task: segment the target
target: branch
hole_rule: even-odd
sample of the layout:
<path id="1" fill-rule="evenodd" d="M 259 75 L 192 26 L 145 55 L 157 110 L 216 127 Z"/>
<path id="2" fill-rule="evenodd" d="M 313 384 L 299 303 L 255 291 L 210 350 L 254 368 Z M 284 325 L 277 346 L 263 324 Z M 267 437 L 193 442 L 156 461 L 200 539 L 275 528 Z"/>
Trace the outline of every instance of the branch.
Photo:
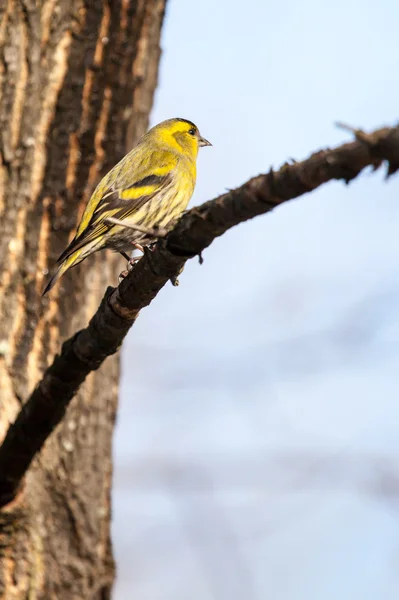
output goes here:
<path id="1" fill-rule="evenodd" d="M 367 165 L 377 169 L 385 159 L 388 163 L 387 177 L 399 169 L 399 127 L 379 129 L 370 134 L 348 128 L 354 133 L 356 141 L 338 147 L 317 152 L 304 161 L 283 165 L 279 171 L 257 176 L 240 187 L 185 213 L 165 238 L 159 240 L 152 252 L 148 251 L 116 289 L 109 286 L 97 311 L 86 328 L 77 333 L 63 344 L 62 348 L 9 429 L 0 450 L 0 507 L 16 497 L 23 478 L 32 460 L 56 426 L 62 419 L 68 405 L 89 373 L 99 368 L 103 361 L 118 350 L 125 336 L 134 323 L 141 309 L 149 305 L 168 280 L 175 281 L 187 260 L 201 253 L 216 238 L 232 227 L 253 217 L 266 213 L 282 203 L 310 192 L 330 180 L 343 180 L 347 183 L 356 177 Z"/>

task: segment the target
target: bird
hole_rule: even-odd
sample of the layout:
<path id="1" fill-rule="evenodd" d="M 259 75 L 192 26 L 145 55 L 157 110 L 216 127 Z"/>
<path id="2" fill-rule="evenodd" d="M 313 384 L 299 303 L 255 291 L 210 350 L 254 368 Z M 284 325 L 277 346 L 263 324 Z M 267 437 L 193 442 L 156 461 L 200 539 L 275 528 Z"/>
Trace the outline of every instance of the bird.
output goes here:
<path id="1" fill-rule="evenodd" d="M 96 187 L 86 207 L 74 237 L 67 247 L 58 258 L 59 267 L 46 286 L 42 295 L 48 293 L 67 270 L 77 265 L 94 252 L 108 248 L 120 253 L 126 258 L 130 260 L 129 252 L 134 248 L 141 249 L 154 241 L 154 232 L 161 229 L 165 230 L 185 211 L 194 191 L 196 180 L 196 162 L 199 148 L 213 145 L 201 135 L 198 128 L 192 121 L 181 118 L 171 118 L 152 127 L 138 142 L 129 153 L 106 174 Z M 127 226 L 118 225 L 106 219 L 115 219 Z"/>

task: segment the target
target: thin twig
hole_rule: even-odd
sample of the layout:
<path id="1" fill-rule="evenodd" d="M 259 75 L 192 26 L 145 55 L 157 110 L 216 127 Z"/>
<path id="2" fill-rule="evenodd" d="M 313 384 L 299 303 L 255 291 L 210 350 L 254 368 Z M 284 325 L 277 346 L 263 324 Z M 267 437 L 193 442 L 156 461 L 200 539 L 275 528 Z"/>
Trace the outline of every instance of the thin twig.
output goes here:
<path id="1" fill-rule="evenodd" d="M 335 126 L 340 129 L 354 134 L 355 136 L 357 131 L 355 127 L 353 127 L 340 121 L 336 121 L 338 122 L 335 122 Z"/>
<path id="2" fill-rule="evenodd" d="M 156 228 L 152 229 L 141 226 L 136 224 L 128 223 L 113 217 L 108 217 L 103 221 L 107 224 L 112 224 L 127 228 L 136 231 L 140 232 L 152 238 L 159 239 L 165 237 L 167 233 L 167 230 L 162 228 Z"/>
<path id="3" fill-rule="evenodd" d="M 346 131 L 353 134 L 358 141 L 362 142 L 367 144 L 369 142 L 368 138 L 368 134 L 363 131 L 359 129 L 357 129 L 349 125 L 342 122 L 336 122 L 335 124 L 337 128 L 342 129 L 340 130 Z"/>
<path id="4" fill-rule="evenodd" d="M 118 351 L 126 334 L 134 323 L 141 309 L 148 306 L 165 284 L 179 274 L 188 259 L 198 255 L 218 237 L 232 227 L 251 218 L 268 212 L 282 203 L 305 194 L 331 180 L 351 181 L 367 166 L 379 167 L 384 159 L 388 164 L 387 176 L 399 170 L 399 127 L 379 129 L 359 140 L 331 149 L 316 152 L 304 161 L 282 166 L 280 170 L 255 177 L 242 186 L 185 213 L 170 232 L 156 244 L 154 251 L 145 255 L 117 288 L 108 288 L 100 306 L 87 327 L 65 342 L 60 353 L 54 360 L 10 427 L 0 448 L 0 507 L 14 499 L 32 460 L 62 418 L 69 403 L 89 373 L 100 367 L 105 358 Z"/>

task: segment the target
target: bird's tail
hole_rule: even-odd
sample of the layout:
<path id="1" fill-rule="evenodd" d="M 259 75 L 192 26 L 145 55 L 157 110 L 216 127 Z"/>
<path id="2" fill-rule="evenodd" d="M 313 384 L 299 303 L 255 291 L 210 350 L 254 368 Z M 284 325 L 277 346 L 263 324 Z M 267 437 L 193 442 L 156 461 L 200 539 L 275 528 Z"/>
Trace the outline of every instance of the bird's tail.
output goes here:
<path id="1" fill-rule="evenodd" d="M 81 262 L 84 257 L 80 248 L 79 250 L 75 252 L 63 261 L 54 275 L 53 275 L 43 291 L 42 296 L 43 296 L 51 290 L 57 282 L 67 270 Z"/>

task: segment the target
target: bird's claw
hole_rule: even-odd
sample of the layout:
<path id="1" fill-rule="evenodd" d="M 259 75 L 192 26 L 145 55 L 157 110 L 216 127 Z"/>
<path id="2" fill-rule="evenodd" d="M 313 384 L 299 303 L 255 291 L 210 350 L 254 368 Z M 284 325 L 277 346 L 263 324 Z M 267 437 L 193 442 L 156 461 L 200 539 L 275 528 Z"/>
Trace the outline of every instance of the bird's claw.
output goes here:
<path id="1" fill-rule="evenodd" d="M 144 251 L 144 247 L 140 244 L 136 242 L 132 242 L 132 246 L 136 249 L 143 253 Z"/>
<path id="2" fill-rule="evenodd" d="M 134 258 L 130 258 L 128 262 L 128 270 L 131 271 L 136 264 L 140 259 L 142 257 L 132 257 Z"/>
<path id="3" fill-rule="evenodd" d="M 133 269 L 134 267 L 140 259 L 140 257 L 134 257 L 129 259 L 127 262 L 127 269 L 123 271 L 119 274 L 118 281 L 119 279 L 119 284 L 122 282 Z"/>

